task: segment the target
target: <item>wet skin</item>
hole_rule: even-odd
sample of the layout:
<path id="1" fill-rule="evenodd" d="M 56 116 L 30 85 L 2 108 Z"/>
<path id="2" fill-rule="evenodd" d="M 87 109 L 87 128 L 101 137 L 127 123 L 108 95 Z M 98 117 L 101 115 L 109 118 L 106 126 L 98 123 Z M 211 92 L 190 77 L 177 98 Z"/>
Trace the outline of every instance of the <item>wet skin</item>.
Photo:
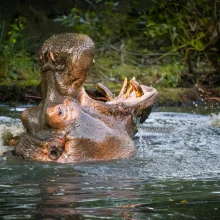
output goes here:
<path id="1" fill-rule="evenodd" d="M 80 34 L 65 34 L 52 37 L 44 43 L 40 55 L 41 79 L 42 93 L 43 99 L 39 106 L 32 107 L 25 110 L 22 114 L 21 119 L 26 131 L 21 136 L 16 146 L 16 154 L 23 157 L 24 159 L 40 161 L 52 161 L 64 163 L 69 163 L 81 161 L 102 160 L 107 160 L 123 158 L 127 158 L 136 154 L 136 148 L 132 139 L 137 129 L 138 124 L 144 122 L 150 113 L 152 107 L 157 95 L 157 91 L 153 88 L 140 85 L 133 78 L 128 86 L 126 81 L 120 93 L 117 97 L 113 97 L 107 88 L 99 84 L 99 89 L 101 89 L 106 97 L 106 101 L 99 101 L 92 98 L 87 94 L 83 87 L 83 83 L 93 62 L 94 54 L 94 43 L 88 36 Z"/>

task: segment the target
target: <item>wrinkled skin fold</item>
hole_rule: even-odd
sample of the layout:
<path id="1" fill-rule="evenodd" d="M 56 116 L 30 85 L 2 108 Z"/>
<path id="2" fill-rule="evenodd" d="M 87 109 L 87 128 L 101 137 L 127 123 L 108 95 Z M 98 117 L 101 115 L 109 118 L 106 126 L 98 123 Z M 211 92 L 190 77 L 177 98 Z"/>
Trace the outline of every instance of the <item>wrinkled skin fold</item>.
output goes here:
<path id="1" fill-rule="evenodd" d="M 65 34 L 53 36 L 44 43 L 40 53 L 41 83 L 43 101 L 37 106 L 28 108 L 22 113 L 21 118 L 23 124 L 26 130 L 20 137 L 15 149 L 16 154 L 28 160 L 43 161 L 53 161 L 63 163 L 72 163 L 81 161 L 106 160 L 125 158 L 135 155 L 136 148 L 132 139 L 137 129 L 137 125 L 144 122 L 150 113 L 158 92 L 153 88 L 138 84 L 135 80 L 132 80 L 127 92 L 121 91 L 118 97 L 112 99 L 110 94 L 109 97 L 107 88 L 103 87 L 105 93 L 107 98 L 104 102 L 91 98 L 82 87 L 94 59 L 94 43 L 88 36 L 81 34 Z M 126 87 L 124 83 L 123 87 Z"/>

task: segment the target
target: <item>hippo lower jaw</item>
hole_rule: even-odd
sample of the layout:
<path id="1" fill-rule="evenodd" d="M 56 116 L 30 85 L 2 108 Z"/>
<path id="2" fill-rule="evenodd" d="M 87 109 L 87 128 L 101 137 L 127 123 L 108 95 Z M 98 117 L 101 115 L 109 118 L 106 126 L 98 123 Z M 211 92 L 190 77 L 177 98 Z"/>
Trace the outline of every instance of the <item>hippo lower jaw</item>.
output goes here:
<path id="1" fill-rule="evenodd" d="M 81 162 L 98 161 L 106 161 L 111 160 L 124 159 L 129 158 L 136 155 L 136 151 L 135 147 L 131 150 L 130 150 L 123 152 L 118 152 L 118 153 L 111 156 L 112 155 L 102 155 L 102 157 L 100 156 L 90 157 L 88 158 L 83 156 L 76 153 L 63 152 L 61 156 L 56 160 L 54 160 L 54 162 L 63 163 L 72 163 Z"/>
<path id="2" fill-rule="evenodd" d="M 51 161 L 61 163 L 70 163 L 90 161 L 97 161 L 112 160 L 117 159 L 128 158 L 136 154 L 136 147 L 131 139 L 121 140 L 117 137 L 110 137 L 106 140 L 99 142 L 89 140 L 85 139 L 74 139 L 70 141 L 66 141 L 66 143 L 62 143 L 62 138 L 49 142 L 50 143 L 40 141 L 32 136 L 24 134 L 20 138 L 20 142 L 16 149 L 16 154 L 27 160 L 38 161 L 50 162 Z M 90 148 L 89 152 L 86 148 Z"/>

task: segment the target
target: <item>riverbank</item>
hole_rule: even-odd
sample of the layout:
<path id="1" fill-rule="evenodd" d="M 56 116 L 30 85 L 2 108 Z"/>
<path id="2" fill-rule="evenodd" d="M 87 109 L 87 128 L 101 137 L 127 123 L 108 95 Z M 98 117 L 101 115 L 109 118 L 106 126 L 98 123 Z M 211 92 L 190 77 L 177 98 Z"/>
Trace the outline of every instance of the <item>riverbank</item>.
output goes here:
<path id="1" fill-rule="evenodd" d="M 197 86 L 190 88 L 156 88 L 159 94 L 158 97 L 158 104 L 162 106 L 180 106 L 196 102 L 203 103 L 220 103 L 220 87 L 212 87 Z M 34 86 L 20 87 L 15 85 L 13 86 L 0 86 L 0 99 L 2 103 L 14 104 L 19 103 L 38 103 L 41 101 L 41 97 L 40 86 Z M 85 85 L 86 91 L 94 93 L 96 90 L 96 86 L 90 83 Z M 117 94 L 119 90 L 121 85 L 119 83 L 118 88 L 109 88 L 113 93 Z"/>

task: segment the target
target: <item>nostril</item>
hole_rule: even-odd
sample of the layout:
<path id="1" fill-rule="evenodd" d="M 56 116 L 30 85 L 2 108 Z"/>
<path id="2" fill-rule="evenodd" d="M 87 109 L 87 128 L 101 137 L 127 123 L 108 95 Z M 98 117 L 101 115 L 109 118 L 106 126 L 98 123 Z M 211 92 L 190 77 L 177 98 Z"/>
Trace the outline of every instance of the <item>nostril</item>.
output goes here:
<path id="1" fill-rule="evenodd" d="M 63 112 L 61 108 L 60 106 L 58 109 L 58 114 L 60 117 L 63 113 Z"/>
<path id="2" fill-rule="evenodd" d="M 51 160 L 56 160 L 61 156 L 62 152 L 63 151 L 61 147 L 53 145 L 51 145 L 50 147 L 49 145 L 48 156 Z"/>

